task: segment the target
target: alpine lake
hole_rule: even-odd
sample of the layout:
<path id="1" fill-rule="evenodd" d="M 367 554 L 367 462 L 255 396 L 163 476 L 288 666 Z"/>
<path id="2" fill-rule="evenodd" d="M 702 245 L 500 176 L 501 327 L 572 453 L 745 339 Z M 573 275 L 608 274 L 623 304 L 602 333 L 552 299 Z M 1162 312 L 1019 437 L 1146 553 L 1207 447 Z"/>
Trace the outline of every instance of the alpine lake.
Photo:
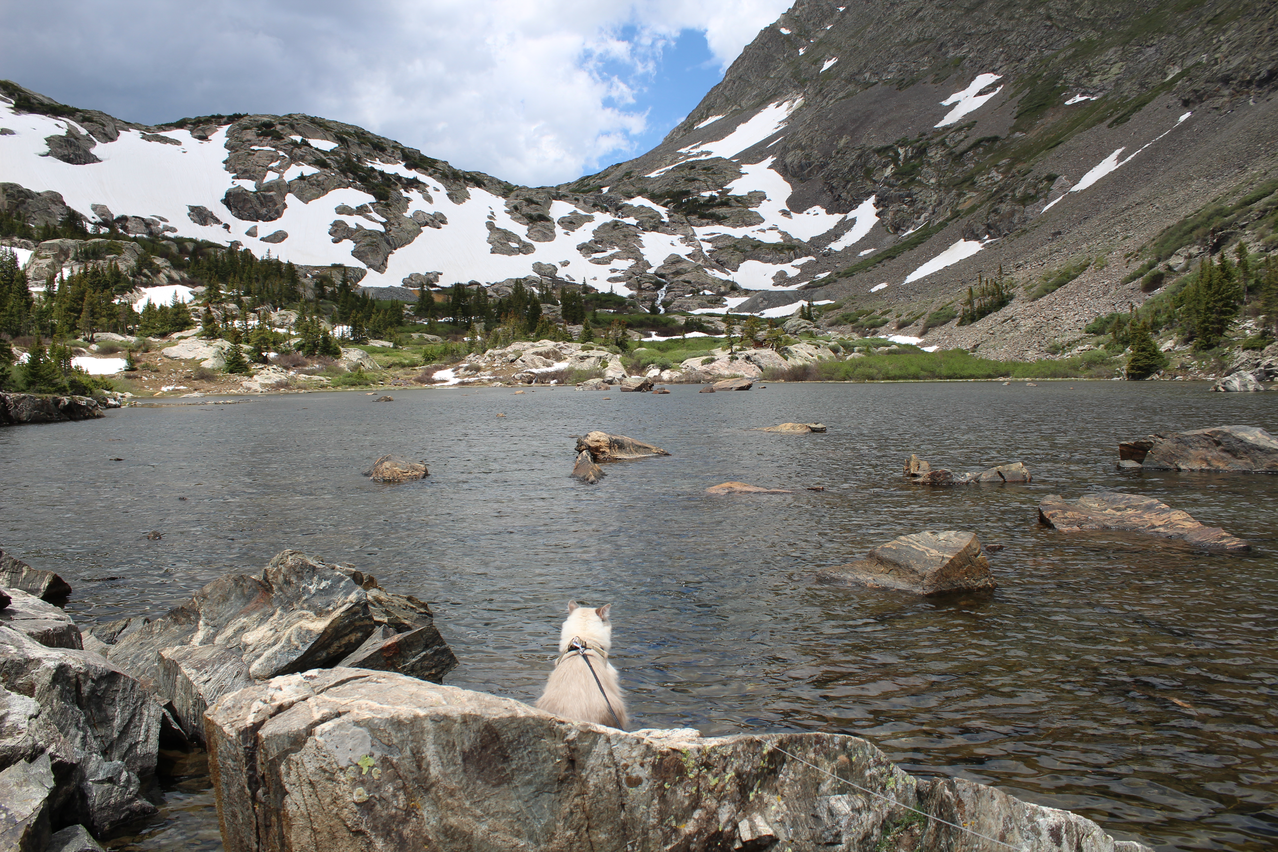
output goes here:
<path id="1" fill-rule="evenodd" d="M 67 608 L 83 628 L 129 615 L 160 615 L 224 572 L 255 572 L 288 547 L 373 574 L 384 588 L 426 599 L 460 663 L 445 682 L 532 702 L 551 668 L 566 602 L 613 603 L 614 650 L 635 727 L 694 727 L 706 735 L 775 731 L 831 731 L 865 737 L 911 774 L 966 776 L 1030 801 L 1084 813 L 1119 839 L 1137 839 L 1163 850 L 1256 850 L 1278 848 L 1278 476 L 1119 472 L 1116 444 L 1154 433 L 1244 423 L 1278 434 L 1278 394 L 1213 394 L 1205 383 L 1039 382 L 766 385 L 747 392 L 699 394 L 696 386 L 673 386 L 669 395 L 574 391 L 570 388 L 391 389 L 392 403 L 358 392 L 183 400 L 108 412 L 103 420 L 0 430 L 0 546 L 18 558 L 62 575 L 75 589 Z M 973 531 L 986 546 L 998 589 L 990 596 L 932 598 L 815 584 L 817 570 L 850 561 L 902 534 L 948 529 Z M 1149 537 L 1113 533 L 1063 534 L 1038 524 L 1038 501 L 1106 489 L 1152 496 L 1251 542 L 1249 554 L 1211 553 Z M 109 845 L 120 850 L 219 850 L 221 843 L 209 780 L 198 772 L 170 783 L 160 816 Z M 575 437 L 595 428 L 657 444 L 671 456 L 606 466 L 606 479 L 593 487 L 570 479 Z M 1033 472 L 1032 484 L 927 488 L 904 480 L 901 467 L 911 453 L 959 472 L 1020 460 Z M 431 475 L 421 482 L 382 486 L 362 474 L 387 452 L 427 463 Z M 707 496 L 705 488 L 729 480 L 793 490 L 792 494 Z M 826 434 L 788 435 L 756 431 L 786 421 L 825 423 Z"/>

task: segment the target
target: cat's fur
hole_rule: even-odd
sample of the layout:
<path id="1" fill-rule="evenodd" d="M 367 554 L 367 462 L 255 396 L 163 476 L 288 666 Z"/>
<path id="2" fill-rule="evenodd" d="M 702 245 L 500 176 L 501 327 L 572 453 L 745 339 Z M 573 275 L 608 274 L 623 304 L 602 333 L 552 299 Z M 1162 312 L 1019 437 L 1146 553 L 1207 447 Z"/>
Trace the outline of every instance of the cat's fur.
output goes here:
<path id="1" fill-rule="evenodd" d="M 568 603 L 568 616 L 562 627 L 559 647 L 560 657 L 536 706 L 568 720 L 595 723 L 625 729 L 628 725 L 628 717 L 618 679 L 618 672 L 607 660 L 611 647 L 610 604 L 597 608 L 580 607 L 574 600 Z M 578 638 L 586 644 L 590 668 L 580 654 L 572 649 L 573 638 Z"/>

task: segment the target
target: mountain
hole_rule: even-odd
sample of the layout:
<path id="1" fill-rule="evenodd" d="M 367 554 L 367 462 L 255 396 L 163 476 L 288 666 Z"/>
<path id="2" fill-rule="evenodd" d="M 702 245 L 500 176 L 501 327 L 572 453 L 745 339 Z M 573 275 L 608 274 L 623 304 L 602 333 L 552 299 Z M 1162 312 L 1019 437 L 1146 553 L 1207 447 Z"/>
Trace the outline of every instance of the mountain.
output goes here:
<path id="1" fill-rule="evenodd" d="M 41 225 L 78 212 L 91 224 L 165 238 L 205 240 L 290 260 L 314 274 L 342 264 L 362 286 L 409 299 L 404 289 L 474 281 L 494 286 L 533 276 L 541 286 L 586 285 L 632 297 L 643 307 L 790 315 L 806 300 L 825 307 L 822 325 L 894 329 L 994 357 L 1030 357 L 1067 347 L 1094 317 L 1144 302 L 1152 290 L 1242 233 L 1271 251 L 1278 158 L 1278 7 L 1271 2 L 974 2 L 963 4 L 800 1 L 756 38 L 690 116 L 651 152 L 560 187 L 528 188 L 457 168 L 360 128 L 309 116 L 205 116 L 149 128 L 57 103 L 12 83 L 0 83 L 0 211 Z M 1009 305 L 969 325 L 951 323 L 970 287 L 993 276 L 1012 298 Z"/>

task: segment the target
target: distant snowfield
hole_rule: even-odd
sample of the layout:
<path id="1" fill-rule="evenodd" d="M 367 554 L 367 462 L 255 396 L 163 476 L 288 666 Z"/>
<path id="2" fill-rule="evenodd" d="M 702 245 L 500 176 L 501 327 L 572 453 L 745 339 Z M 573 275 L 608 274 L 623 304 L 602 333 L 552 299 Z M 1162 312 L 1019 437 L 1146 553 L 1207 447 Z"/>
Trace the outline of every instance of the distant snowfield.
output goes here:
<path id="1" fill-rule="evenodd" d="M 1046 204 L 1041 212 L 1045 213 L 1072 193 L 1084 191 L 1133 159 L 1148 148 L 1165 137 L 1191 117 L 1192 112 L 1186 112 L 1178 117 L 1176 124 L 1125 158 L 1121 156 L 1127 147 L 1120 147 L 1081 177 L 1066 193 Z"/>
<path id="2" fill-rule="evenodd" d="M 950 112 L 938 123 L 933 127 L 940 128 L 953 125 L 1001 92 L 1003 86 L 985 94 L 978 94 L 1001 78 L 1001 74 L 979 74 L 974 81 L 965 89 L 952 95 L 941 103 L 942 106 L 954 105 Z"/>
<path id="3" fill-rule="evenodd" d="M 83 370 L 91 375 L 114 375 L 124 371 L 126 363 L 126 358 L 101 358 L 86 356 L 72 357 L 72 365 Z"/>
<path id="4" fill-rule="evenodd" d="M 972 256 L 981 250 L 991 240 L 981 241 L 973 241 L 961 239 L 940 254 L 916 269 L 906 277 L 903 283 L 910 283 L 925 277 Z"/>
<path id="5" fill-rule="evenodd" d="M 695 144 L 679 151 L 689 156 L 685 159 L 699 159 L 713 157 L 731 158 L 768 138 L 784 128 L 790 115 L 802 105 L 804 99 L 798 98 L 772 104 L 763 108 L 754 116 L 741 124 L 727 136 L 719 140 Z"/>

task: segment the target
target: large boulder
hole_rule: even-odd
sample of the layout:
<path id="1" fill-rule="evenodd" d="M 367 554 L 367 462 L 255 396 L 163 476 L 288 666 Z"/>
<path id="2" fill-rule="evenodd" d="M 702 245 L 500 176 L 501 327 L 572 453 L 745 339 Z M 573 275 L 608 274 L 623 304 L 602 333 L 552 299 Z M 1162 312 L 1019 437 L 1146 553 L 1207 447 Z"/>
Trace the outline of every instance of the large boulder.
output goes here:
<path id="1" fill-rule="evenodd" d="M 160 354 L 164 357 L 175 360 L 198 360 L 201 366 L 218 371 L 224 370 L 226 366 L 226 356 L 234 345 L 230 341 L 220 340 L 186 339 L 177 344 L 162 349 Z"/>
<path id="2" fill-rule="evenodd" d="M 378 628 L 388 627 L 394 635 L 422 630 L 404 643 L 413 653 L 386 656 L 379 668 L 404 664 L 407 674 L 439 680 L 457 664 L 454 656 L 436 629 L 429 606 L 415 598 L 392 594 L 378 587 L 374 579 L 347 566 L 326 564 L 295 551 L 282 551 L 258 576 L 228 575 L 211 582 L 183 604 L 157 619 L 119 636 L 106 652 L 111 660 L 132 673 L 164 701 L 171 702 L 178 722 L 187 735 L 200 739 L 202 711 L 225 693 L 283 674 L 336 665 L 357 650 Z"/>
<path id="3" fill-rule="evenodd" d="M 0 426 L 49 423 L 82 420 L 103 417 L 102 406 L 91 397 L 77 396 L 47 396 L 23 393 L 0 393 Z"/>
<path id="4" fill-rule="evenodd" d="M 370 470 L 365 474 L 377 482 L 392 483 L 421 480 L 429 474 L 426 465 L 420 462 L 412 462 L 394 455 L 384 455 L 377 459 Z"/>
<path id="5" fill-rule="evenodd" d="M 753 385 L 753 380 L 748 378 L 730 378 L 713 383 L 712 387 L 716 392 L 725 391 L 747 391 L 751 389 Z"/>
<path id="6" fill-rule="evenodd" d="M 96 653 L 81 650 L 46 647 L 8 628 L 0 627 L 0 682 L 8 692 L 30 699 L 39 706 L 38 718 L 45 729 L 37 730 L 29 713 L 19 748 L 32 749 L 32 742 L 53 761 L 59 807 L 64 822 L 83 822 L 97 835 L 156 810 L 142 793 L 156 770 L 162 710 L 140 683 Z M 10 700 L 9 706 L 21 711 L 21 707 Z"/>
<path id="7" fill-rule="evenodd" d="M 44 755 L 32 762 L 17 762 L 0 770 L 0 848 L 10 852 L 47 852 L 51 837 L 52 798 L 54 794 L 55 782 L 48 755 Z"/>
<path id="8" fill-rule="evenodd" d="M 595 463 L 588 449 L 582 449 L 577 455 L 571 475 L 575 478 L 587 484 L 596 484 L 606 475 L 604 470 L 599 465 Z"/>
<path id="9" fill-rule="evenodd" d="M 867 558 L 844 565 L 825 569 L 818 573 L 817 579 L 822 582 L 837 585 L 896 589 L 924 595 L 993 590 L 996 586 L 980 543 L 974 533 L 957 531 L 927 532 L 903 536 L 870 550 Z"/>
<path id="10" fill-rule="evenodd" d="M 65 580 L 55 573 L 33 568 L 29 565 L 0 550 L 0 585 L 9 589 L 18 589 L 50 602 L 61 602 L 71 594 L 72 588 Z"/>
<path id="11" fill-rule="evenodd" d="M 620 380 L 619 387 L 620 391 L 625 392 L 648 392 L 654 387 L 651 378 L 640 376 L 629 376 Z"/>
<path id="12" fill-rule="evenodd" d="M 7 593 L 11 600 L 8 606 L 0 611 L 0 626 L 8 627 L 48 647 L 79 649 L 83 647 L 80 631 L 70 616 L 62 609 L 18 589 L 10 589 Z"/>
<path id="13" fill-rule="evenodd" d="M 1110 530 L 1138 532 L 1161 537 L 1183 540 L 1194 546 L 1213 550 L 1244 551 L 1251 549 L 1249 543 L 1228 533 L 1220 528 L 1206 527 L 1184 511 L 1175 509 L 1153 498 L 1118 492 L 1100 492 L 1083 496 L 1074 501 L 1066 501 L 1059 495 L 1048 495 L 1039 505 L 1040 523 L 1063 532 Z"/>
<path id="14" fill-rule="evenodd" d="M 595 429 L 578 439 L 576 445 L 576 452 L 587 451 L 595 464 L 670 455 L 663 449 L 625 436 L 613 435 Z"/>
<path id="15" fill-rule="evenodd" d="M 965 828 L 1027 852 L 1145 852 L 1140 844 L 1115 841 L 1090 820 L 1062 811 L 1021 802 L 995 789 L 960 779 L 919 779 L 904 773 L 868 741 L 837 733 L 792 733 L 703 738 L 690 730 L 626 732 L 598 725 L 569 722 L 513 700 L 376 672 L 339 669 L 284 676 L 228 696 L 208 711 L 207 730 L 214 786 L 227 851 L 454 849 L 527 852 L 701 850 L 824 849 L 839 852 L 880 848 L 985 849 Z M 915 810 L 939 819 L 917 820 Z"/>
<path id="16" fill-rule="evenodd" d="M 1262 428 L 1251 426 L 1219 426 L 1165 435 L 1155 434 L 1141 440 L 1119 443 L 1120 460 L 1129 460 L 1141 463 L 1146 468 L 1156 470 L 1269 473 L 1278 473 L 1278 441 Z"/>
<path id="17" fill-rule="evenodd" d="M 1238 372 L 1220 379 L 1213 384 L 1211 390 L 1217 392 L 1263 392 L 1265 388 L 1255 374 L 1247 372 Z"/>

